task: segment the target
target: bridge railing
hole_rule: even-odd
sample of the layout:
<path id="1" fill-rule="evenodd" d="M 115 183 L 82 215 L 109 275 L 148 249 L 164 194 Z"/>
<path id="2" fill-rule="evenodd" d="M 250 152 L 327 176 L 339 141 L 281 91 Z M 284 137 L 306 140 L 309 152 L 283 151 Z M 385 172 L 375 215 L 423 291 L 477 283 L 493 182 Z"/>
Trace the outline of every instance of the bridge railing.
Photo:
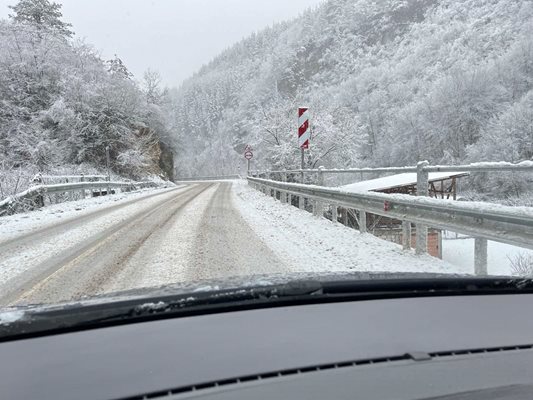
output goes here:
<path id="1" fill-rule="evenodd" d="M 533 161 L 524 161 L 519 163 L 499 162 L 484 162 L 461 165 L 431 165 L 427 162 L 422 162 L 415 166 L 398 167 L 366 168 L 358 168 L 330 169 L 322 167 L 314 169 L 273 170 L 259 170 L 251 171 L 249 175 L 253 177 L 266 178 L 270 178 L 281 177 L 289 175 L 302 175 L 339 174 L 383 174 L 388 173 L 449 172 L 504 172 L 533 171 Z"/>
<path id="2" fill-rule="evenodd" d="M 274 170 L 250 171 L 249 176 L 281 181 L 285 182 L 289 181 L 303 183 L 312 183 L 323 186 L 324 184 L 326 175 L 337 176 L 359 174 L 362 180 L 365 175 L 376 175 L 406 173 L 417 173 L 417 182 L 419 183 L 422 193 L 429 185 L 428 174 L 432 172 L 455 172 L 459 173 L 502 172 L 533 172 L 533 161 L 524 161 L 520 163 L 498 162 L 485 162 L 462 165 L 431 165 L 426 161 L 422 161 L 416 166 L 372 168 L 358 168 L 330 169 L 322 167 L 314 169 Z"/>

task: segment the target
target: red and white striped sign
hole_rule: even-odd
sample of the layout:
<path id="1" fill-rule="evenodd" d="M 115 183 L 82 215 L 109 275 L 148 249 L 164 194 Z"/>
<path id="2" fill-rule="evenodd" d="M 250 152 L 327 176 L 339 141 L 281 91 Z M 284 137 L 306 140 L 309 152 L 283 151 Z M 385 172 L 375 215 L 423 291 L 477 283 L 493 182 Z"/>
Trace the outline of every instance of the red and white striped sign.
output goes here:
<path id="1" fill-rule="evenodd" d="M 300 107 L 298 110 L 298 144 L 300 148 L 304 149 L 308 149 L 309 147 L 310 132 L 309 125 L 309 111 L 307 107 Z"/>

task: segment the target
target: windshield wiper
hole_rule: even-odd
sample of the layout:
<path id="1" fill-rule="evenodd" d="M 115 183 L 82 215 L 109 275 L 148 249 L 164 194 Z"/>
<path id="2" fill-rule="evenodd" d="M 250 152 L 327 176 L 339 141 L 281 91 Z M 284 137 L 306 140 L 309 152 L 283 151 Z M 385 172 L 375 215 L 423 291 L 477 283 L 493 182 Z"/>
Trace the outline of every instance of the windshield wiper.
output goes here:
<path id="1" fill-rule="evenodd" d="M 62 307 L 29 309 L 25 313 L 23 317 L 7 324 L 0 324 L 0 341 L 13 340 L 19 338 L 37 336 L 44 334 L 83 330 L 123 324 L 170 318 L 274 307 L 281 307 L 332 302 L 384 299 L 407 297 L 533 293 L 533 281 L 529 279 L 493 278 L 474 278 L 455 277 L 435 279 L 394 279 L 362 280 L 318 281 L 296 281 L 278 285 L 200 292 L 195 292 L 187 294 L 146 297 L 84 305 L 80 303 Z"/>

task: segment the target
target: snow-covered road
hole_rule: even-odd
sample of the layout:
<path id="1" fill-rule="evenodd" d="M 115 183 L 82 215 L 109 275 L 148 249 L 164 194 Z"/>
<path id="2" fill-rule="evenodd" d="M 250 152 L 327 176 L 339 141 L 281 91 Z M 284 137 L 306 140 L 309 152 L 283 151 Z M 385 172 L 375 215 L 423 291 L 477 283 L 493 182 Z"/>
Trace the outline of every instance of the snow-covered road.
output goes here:
<path id="1" fill-rule="evenodd" d="M 326 272 L 351 270 L 390 271 L 466 272 L 429 256 L 417 257 L 395 245 L 313 216 L 288 205 L 283 205 L 247 187 L 243 181 L 193 183 L 179 187 L 102 200 L 99 204 L 87 201 L 53 206 L 44 211 L 0 219 L 0 304 L 51 303 L 122 290 L 173 283 L 241 276 L 294 272 Z"/>

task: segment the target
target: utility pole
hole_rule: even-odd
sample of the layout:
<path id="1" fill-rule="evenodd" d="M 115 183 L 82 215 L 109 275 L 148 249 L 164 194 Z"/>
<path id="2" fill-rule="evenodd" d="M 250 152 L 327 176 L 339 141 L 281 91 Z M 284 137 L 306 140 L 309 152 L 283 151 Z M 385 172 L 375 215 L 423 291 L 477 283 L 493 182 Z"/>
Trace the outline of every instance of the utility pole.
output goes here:
<path id="1" fill-rule="evenodd" d="M 305 158 L 304 149 L 302 146 L 301 151 L 301 171 L 302 169 L 301 176 L 301 183 L 304 184 L 304 173 L 303 171 L 305 167 Z"/>
<path id="2" fill-rule="evenodd" d="M 109 146 L 106 146 L 105 151 L 106 149 L 106 160 L 107 178 L 107 183 L 108 181 L 107 190 L 107 195 L 109 195 L 111 194 L 110 187 L 110 150 Z"/>

